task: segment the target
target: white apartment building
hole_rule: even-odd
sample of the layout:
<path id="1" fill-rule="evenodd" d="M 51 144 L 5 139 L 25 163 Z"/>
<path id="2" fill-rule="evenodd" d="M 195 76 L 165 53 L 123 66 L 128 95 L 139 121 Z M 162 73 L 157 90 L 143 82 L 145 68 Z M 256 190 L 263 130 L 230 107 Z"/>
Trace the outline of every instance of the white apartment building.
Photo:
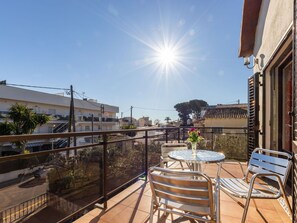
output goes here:
<path id="1" fill-rule="evenodd" d="M 51 120 L 47 124 L 37 128 L 34 133 L 42 133 L 63 132 L 68 130 L 67 126 L 68 124 L 68 118 L 70 110 L 70 97 L 46 93 L 20 88 L 3 85 L 0 85 L 0 122 L 5 120 L 5 117 L 10 107 L 17 103 L 25 105 L 38 113 L 46 114 L 51 116 Z M 119 129 L 119 123 L 116 115 L 119 111 L 119 107 L 100 103 L 93 99 L 86 100 L 74 99 L 74 108 L 76 132 L 86 131 L 110 130 L 115 130 Z"/>

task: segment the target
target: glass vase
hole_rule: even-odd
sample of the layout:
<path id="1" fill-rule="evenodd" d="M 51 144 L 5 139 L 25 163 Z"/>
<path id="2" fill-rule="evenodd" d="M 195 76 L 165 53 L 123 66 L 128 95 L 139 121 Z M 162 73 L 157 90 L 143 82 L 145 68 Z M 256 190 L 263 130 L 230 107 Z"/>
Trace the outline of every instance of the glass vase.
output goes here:
<path id="1" fill-rule="evenodd" d="M 192 151 L 192 155 L 196 155 L 197 146 L 197 142 L 192 142 L 191 145 Z"/>

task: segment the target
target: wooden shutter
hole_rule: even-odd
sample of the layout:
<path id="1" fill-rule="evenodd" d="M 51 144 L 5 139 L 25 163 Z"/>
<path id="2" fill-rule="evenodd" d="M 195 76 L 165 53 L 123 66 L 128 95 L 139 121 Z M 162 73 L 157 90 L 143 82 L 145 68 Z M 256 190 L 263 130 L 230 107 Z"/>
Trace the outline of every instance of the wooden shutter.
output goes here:
<path id="1" fill-rule="evenodd" d="M 259 125 L 259 73 L 256 73 L 248 79 L 248 157 L 249 159 L 252 152 L 255 148 L 259 146 L 259 139 L 258 135 Z"/>

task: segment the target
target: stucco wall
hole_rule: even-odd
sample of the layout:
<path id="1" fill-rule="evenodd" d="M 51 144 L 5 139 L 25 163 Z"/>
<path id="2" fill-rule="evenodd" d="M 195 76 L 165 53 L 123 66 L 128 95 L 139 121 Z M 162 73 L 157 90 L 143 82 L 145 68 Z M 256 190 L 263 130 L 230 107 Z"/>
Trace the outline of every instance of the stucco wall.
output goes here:
<path id="1" fill-rule="evenodd" d="M 254 54 L 255 58 L 259 59 L 259 66 L 254 66 L 254 73 L 259 72 L 263 72 L 266 79 L 266 84 L 265 82 L 266 90 L 266 104 L 264 105 L 264 99 L 263 101 L 264 94 L 262 85 L 259 89 L 259 97 L 260 111 L 259 115 L 260 125 L 260 131 L 263 132 L 265 126 L 265 140 L 261 134 L 259 137 L 259 145 L 263 146 L 265 141 L 265 146 L 270 148 L 270 119 L 271 121 L 270 112 L 271 105 L 270 102 L 271 98 L 270 91 L 271 93 L 270 84 L 271 86 L 270 70 L 271 66 L 267 68 L 267 64 L 269 63 L 273 64 L 277 57 L 276 50 L 279 46 L 279 44 L 283 41 L 285 36 L 292 27 L 293 15 L 293 1 L 289 0 L 278 1 L 272 0 L 262 0 L 262 3 L 257 27 L 256 34 L 254 49 Z M 266 115 L 266 123 L 263 122 L 264 119 L 262 113 L 264 107 L 265 105 L 266 109 L 265 117 Z M 263 83 L 264 79 L 260 77 L 260 82 Z M 272 58 L 273 55 L 276 58 Z"/>
<path id="2" fill-rule="evenodd" d="M 292 24 L 293 18 L 293 1 L 289 0 L 262 0 L 262 3 L 257 27 L 256 31 L 256 35 L 254 49 L 254 55 L 258 59 L 261 53 L 265 56 L 262 62 L 263 62 L 264 67 L 272 55 L 278 44 L 281 40 L 286 32 Z M 256 65 L 255 70 L 258 71 L 258 67 Z"/>
<path id="3" fill-rule="evenodd" d="M 242 128 L 247 127 L 247 119 L 242 118 L 240 119 L 226 119 L 212 118 L 208 118 L 206 119 L 205 120 L 205 127 L 244 127 Z"/>

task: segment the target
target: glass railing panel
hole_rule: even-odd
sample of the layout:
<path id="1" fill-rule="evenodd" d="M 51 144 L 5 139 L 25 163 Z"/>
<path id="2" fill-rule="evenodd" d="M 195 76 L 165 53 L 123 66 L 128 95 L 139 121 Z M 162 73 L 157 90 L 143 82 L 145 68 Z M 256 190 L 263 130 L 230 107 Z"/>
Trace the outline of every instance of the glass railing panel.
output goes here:
<path id="1" fill-rule="evenodd" d="M 204 149 L 211 150 L 224 153 L 227 159 L 247 160 L 247 133 L 245 128 L 229 128 L 219 127 L 207 128 L 199 127 L 195 129 L 197 129 L 201 132 L 201 136 L 205 139 L 197 144 L 197 149 Z M 186 142 L 190 128 L 185 128 L 180 130 L 182 135 L 181 138 Z"/>
<path id="2" fill-rule="evenodd" d="M 153 132 L 149 132 L 150 137 L 148 140 L 148 167 L 150 167 L 155 166 L 160 164 L 161 149 L 161 145 L 166 142 L 165 135 L 165 131 L 151 131 Z"/>
<path id="3" fill-rule="evenodd" d="M 68 158 L 66 152 L 52 153 L 30 157 L 22 156 L 15 160 L 0 162 L 0 185 L 1 189 L 0 204 L 0 216 L 2 216 L 2 222 L 13 222 L 17 221 L 28 222 L 35 222 L 38 218 L 38 222 L 56 222 L 60 220 L 92 202 L 102 196 L 102 189 L 101 184 L 103 176 L 102 167 L 102 148 L 96 147 L 91 147 L 77 150 L 77 155 L 73 155 L 74 153 L 70 152 Z"/>
<path id="4" fill-rule="evenodd" d="M 177 142 L 178 140 L 179 135 L 178 130 L 179 129 L 171 129 L 167 130 L 168 135 L 167 136 L 168 143 L 169 142 Z"/>
<path id="5" fill-rule="evenodd" d="M 223 152 L 225 155 L 227 159 L 246 160 L 247 160 L 247 134 L 238 132 L 236 133 L 232 132 L 234 133 L 225 133 L 215 134 L 214 132 L 213 146 L 213 150 L 219 152 Z"/>
<path id="6" fill-rule="evenodd" d="M 145 158 L 144 153 L 144 139 L 135 140 L 131 139 L 131 140 L 113 143 L 109 143 L 107 147 L 107 173 L 106 171 L 107 177 L 107 193 L 111 192 L 129 181 L 134 178 L 144 173 L 144 162 Z"/>

